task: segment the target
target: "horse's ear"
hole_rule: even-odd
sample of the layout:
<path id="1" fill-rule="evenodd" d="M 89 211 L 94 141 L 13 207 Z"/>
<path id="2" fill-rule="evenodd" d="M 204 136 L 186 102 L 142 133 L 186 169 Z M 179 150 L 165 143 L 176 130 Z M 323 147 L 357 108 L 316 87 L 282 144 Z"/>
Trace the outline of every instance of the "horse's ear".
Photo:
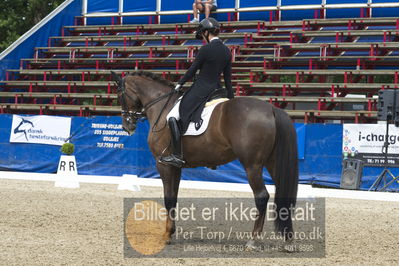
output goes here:
<path id="1" fill-rule="evenodd" d="M 113 71 L 111 71 L 111 75 L 114 81 L 115 81 L 119 84 L 121 83 L 122 79 L 122 78 Z"/>
<path id="2" fill-rule="evenodd" d="M 117 88 L 118 91 L 122 91 L 126 90 L 124 88 L 124 83 L 122 77 L 118 75 L 113 71 L 111 71 L 111 75 L 114 81 L 116 81 L 118 87 Z"/>

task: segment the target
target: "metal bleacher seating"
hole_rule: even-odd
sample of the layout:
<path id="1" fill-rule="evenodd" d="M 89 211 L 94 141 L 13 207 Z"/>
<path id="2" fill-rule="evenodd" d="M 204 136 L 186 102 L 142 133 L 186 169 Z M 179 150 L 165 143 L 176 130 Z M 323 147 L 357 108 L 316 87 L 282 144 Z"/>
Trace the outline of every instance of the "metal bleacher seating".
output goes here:
<path id="1" fill-rule="evenodd" d="M 357 19 L 308 19 L 300 21 L 260 21 L 222 22 L 221 38 L 232 51 L 233 83 L 237 96 L 260 98 L 286 110 L 294 120 L 309 122 L 347 121 L 364 122 L 376 120 L 376 96 L 379 89 L 398 87 L 399 39 L 399 20 L 395 18 L 361 18 Z M 62 114 L 86 116 L 93 115 L 118 115 L 120 111 L 115 92 L 115 84 L 109 75 L 112 70 L 124 76 L 133 71 L 142 70 L 151 71 L 176 82 L 191 64 L 202 42 L 194 40 L 195 25 L 187 23 L 172 24 L 67 26 L 62 29 L 62 35 L 50 38 L 48 46 L 34 48 L 34 57 L 21 59 L 20 69 L 8 69 L 5 81 L 0 81 L 0 113 Z"/>

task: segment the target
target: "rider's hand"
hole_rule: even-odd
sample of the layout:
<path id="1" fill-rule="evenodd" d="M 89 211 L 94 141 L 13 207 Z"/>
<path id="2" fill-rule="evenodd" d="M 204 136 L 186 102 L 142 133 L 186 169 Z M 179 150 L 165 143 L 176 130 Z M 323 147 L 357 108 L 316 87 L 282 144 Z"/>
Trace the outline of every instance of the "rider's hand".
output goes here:
<path id="1" fill-rule="evenodd" d="M 180 92 L 182 87 L 182 85 L 181 84 L 177 84 L 175 88 L 174 87 L 175 92 Z"/>

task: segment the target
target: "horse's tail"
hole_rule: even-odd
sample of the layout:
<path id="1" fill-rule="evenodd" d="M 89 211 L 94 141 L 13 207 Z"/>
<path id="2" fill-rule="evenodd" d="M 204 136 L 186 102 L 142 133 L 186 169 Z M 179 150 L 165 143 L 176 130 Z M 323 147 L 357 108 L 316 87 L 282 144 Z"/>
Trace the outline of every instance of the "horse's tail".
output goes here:
<path id="1" fill-rule="evenodd" d="M 294 126 L 288 114 L 279 108 L 273 108 L 276 124 L 275 154 L 274 179 L 276 187 L 275 200 L 276 210 L 277 216 L 275 222 L 276 231 L 283 233 L 284 239 L 291 239 L 293 235 L 293 231 L 291 215 L 291 209 L 295 206 L 296 202 L 298 183 L 298 157 L 296 131 Z"/>

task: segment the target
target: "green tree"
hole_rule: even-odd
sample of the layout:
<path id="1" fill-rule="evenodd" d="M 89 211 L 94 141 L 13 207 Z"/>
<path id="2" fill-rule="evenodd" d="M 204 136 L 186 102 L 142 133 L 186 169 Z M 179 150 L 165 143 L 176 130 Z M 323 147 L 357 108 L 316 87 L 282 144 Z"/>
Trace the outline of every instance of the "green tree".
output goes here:
<path id="1" fill-rule="evenodd" d="M 61 4 L 64 0 L 0 0 L 0 52 L 5 49 L 22 35 L 36 24 L 53 10 Z"/>

